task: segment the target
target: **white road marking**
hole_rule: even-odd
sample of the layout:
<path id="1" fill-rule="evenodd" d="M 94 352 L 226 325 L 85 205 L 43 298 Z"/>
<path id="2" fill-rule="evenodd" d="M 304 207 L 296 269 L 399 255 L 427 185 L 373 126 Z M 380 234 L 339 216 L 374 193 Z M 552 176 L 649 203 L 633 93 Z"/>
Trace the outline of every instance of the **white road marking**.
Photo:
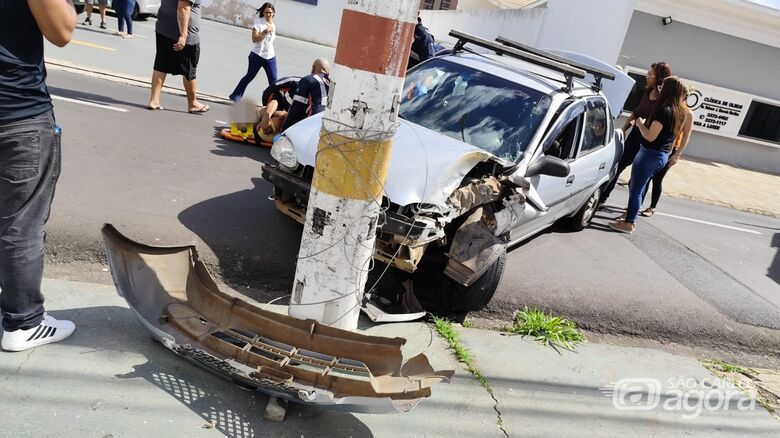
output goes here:
<path id="1" fill-rule="evenodd" d="M 129 110 L 121 108 L 113 107 L 108 105 L 95 103 L 86 101 L 69 98 L 54 95 L 50 95 L 53 100 L 59 100 L 67 102 L 90 106 L 102 109 L 120 112 L 128 112 Z"/>
<path id="2" fill-rule="evenodd" d="M 760 232 L 752 230 L 725 225 L 696 219 L 690 218 L 669 214 L 656 212 L 655 215 L 657 215 L 679 219 L 707 225 L 739 231 L 753 234 L 762 235 Z"/>

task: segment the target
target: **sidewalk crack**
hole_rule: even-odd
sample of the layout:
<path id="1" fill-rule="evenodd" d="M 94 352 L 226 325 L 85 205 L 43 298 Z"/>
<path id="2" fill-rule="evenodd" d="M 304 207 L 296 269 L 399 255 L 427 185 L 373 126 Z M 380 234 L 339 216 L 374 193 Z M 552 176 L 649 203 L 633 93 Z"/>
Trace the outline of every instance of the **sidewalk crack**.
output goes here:
<path id="1" fill-rule="evenodd" d="M 493 391 L 489 381 L 474 364 L 473 357 L 470 351 L 461 343 L 457 333 L 452 326 L 450 321 L 436 317 L 434 317 L 434 323 L 436 330 L 441 337 L 446 340 L 453 352 L 457 360 L 464 365 L 468 371 L 482 386 L 490 396 L 494 402 L 493 408 L 497 416 L 496 426 L 501 430 L 505 437 L 509 438 L 510 436 L 504 427 L 502 414 L 499 408 L 499 403 Z"/>
<path id="2" fill-rule="evenodd" d="M 29 352 L 24 360 L 19 365 L 16 370 L 4 378 L 0 383 L 4 383 L 10 379 L 12 377 L 18 374 L 21 369 L 29 360 L 31 355 L 34 353 L 35 349 L 34 348 L 29 350 Z"/>

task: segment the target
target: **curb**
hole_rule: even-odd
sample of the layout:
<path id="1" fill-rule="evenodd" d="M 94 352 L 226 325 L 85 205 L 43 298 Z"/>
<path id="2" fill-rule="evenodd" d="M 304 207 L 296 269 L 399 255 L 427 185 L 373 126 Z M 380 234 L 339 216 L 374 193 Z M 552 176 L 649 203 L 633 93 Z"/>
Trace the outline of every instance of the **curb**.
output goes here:
<path id="1" fill-rule="evenodd" d="M 102 79 L 118 83 L 146 88 L 150 88 L 150 78 L 146 77 L 138 77 L 90 67 L 82 66 L 64 61 L 53 59 L 47 57 L 45 60 L 46 67 L 52 70 L 58 70 Z M 197 99 L 215 103 L 228 104 L 232 103 L 226 96 L 222 96 L 198 92 L 196 94 Z M 180 96 L 186 96 L 185 90 L 179 87 L 164 85 L 162 89 L 164 93 Z"/>

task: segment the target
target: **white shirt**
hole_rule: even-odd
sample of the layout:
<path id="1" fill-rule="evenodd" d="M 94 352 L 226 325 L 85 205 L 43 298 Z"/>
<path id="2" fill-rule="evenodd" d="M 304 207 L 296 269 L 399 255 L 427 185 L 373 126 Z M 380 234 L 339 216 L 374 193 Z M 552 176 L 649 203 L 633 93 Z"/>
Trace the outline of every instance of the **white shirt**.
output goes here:
<path id="1" fill-rule="evenodd" d="M 275 38 L 275 30 L 267 35 L 258 42 L 254 44 L 251 50 L 253 52 L 265 59 L 271 59 L 275 57 L 275 54 L 273 46 L 273 42 Z M 253 29 L 259 32 L 263 32 L 270 24 L 263 18 L 257 17 L 254 22 Z"/>

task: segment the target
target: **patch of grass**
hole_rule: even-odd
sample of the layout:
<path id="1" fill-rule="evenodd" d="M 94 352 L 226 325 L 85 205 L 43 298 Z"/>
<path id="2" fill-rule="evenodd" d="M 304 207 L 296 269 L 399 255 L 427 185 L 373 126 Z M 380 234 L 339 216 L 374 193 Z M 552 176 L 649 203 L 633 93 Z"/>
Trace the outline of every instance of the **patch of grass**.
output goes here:
<path id="1" fill-rule="evenodd" d="M 585 341 L 585 337 L 577 328 L 575 323 L 563 317 L 553 315 L 537 308 L 538 307 L 530 308 L 526 307 L 522 310 L 517 312 L 515 316 L 515 321 L 513 325 L 507 328 L 508 332 L 525 336 L 530 336 L 547 346 L 560 347 L 572 350 L 576 345 Z"/>
<path id="2" fill-rule="evenodd" d="M 720 359 L 707 359 L 703 361 L 705 366 L 714 370 L 726 373 L 731 373 L 748 374 L 752 371 L 755 371 L 744 368 L 740 366 L 728 363 Z"/>
<path id="3" fill-rule="evenodd" d="M 482 386 L 492 394 L 492 390 L 489 382 L 475 366 L 469 350 L 461 343 L 457 333 L 453 327 L 451 321 L 434 316 L 433 319 L 436 331 L 446 340 L 453 351 L 457 360 L 465 365 L 467 369 Z"/>
<path id="4" fill-rule="evenodd" d="M 473 322 L 471 319 L 465 318 L 462 323 L 462 326 L 465 328 L 473 328 L 474 326 Z"/>

